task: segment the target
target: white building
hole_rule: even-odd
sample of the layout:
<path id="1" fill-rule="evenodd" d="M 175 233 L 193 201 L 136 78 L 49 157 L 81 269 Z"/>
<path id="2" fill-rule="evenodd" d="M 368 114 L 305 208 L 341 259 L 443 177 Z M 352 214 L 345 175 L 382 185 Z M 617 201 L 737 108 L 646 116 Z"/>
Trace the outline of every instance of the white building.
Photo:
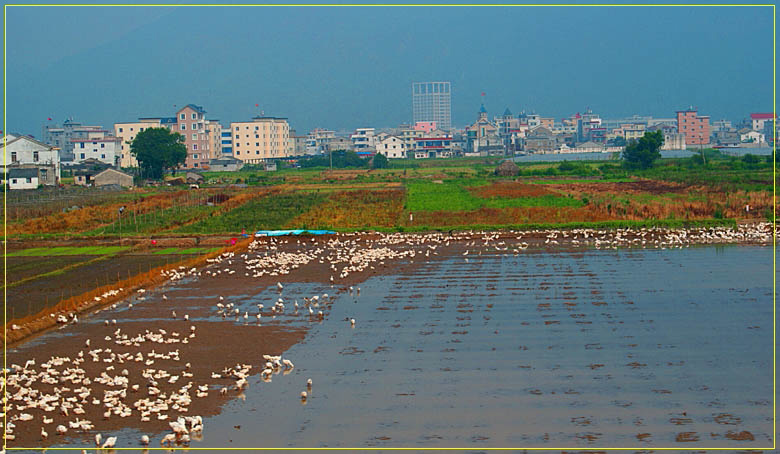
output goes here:
<path id="1" fill-rule="evenodd" d="M 27 136 L 12 134 L 7 134 L 5 139 L 0 139 L 0 148 L 5 147 L 3 151 L 6 161 L 4 166 L 5 168 L 34 166 L 39 168 L 39 175 L 41 184 L 52 185 L 59 184 L 61 174 L 60 171 L 60 157 L 59 148 L 51 146 Z"/>
<path id="2" fill-rule="evenodd" d="M 79 163 L 91 158 L 95 159 L 115 167 L 121 156 L 121 139 L 113 136 L 107 136 L 102 138 L 70 139 L 73 144 L 74 162 Z"/>
<path id="3" fill-rule="evenodd" d="M 406 147 L 404 141 L 399 137 L 391 135 L 382 135 L 382 138 L 378 139 L 375 146 L 377 154 L 381 154 L 388 158 L 406 158 Z"/>
<path id="4" fill-rule="evenodd" d="M 760 144 L 765 143 L 765 134 L 752 130 L 748 132 L 740 135 L 740 141 L 744 143 L 753 143 Z"/>
<path id="5" fill-rule="evenodd" d="M 358 128 L 350 137 L 353 144 L 353 148 L 355 152 L 366 151 L 370 151 L 371 149 L 375 149 L 376 144 L 375 129 L 373 128 Z"/>
<path id="6" fill-rule="evenodd" d="M 27 189 L 36 189 L 39 185 L 39 170 L 36 168 L 10 168 L 8 172 L 8 186 L 10 190 Z"/>

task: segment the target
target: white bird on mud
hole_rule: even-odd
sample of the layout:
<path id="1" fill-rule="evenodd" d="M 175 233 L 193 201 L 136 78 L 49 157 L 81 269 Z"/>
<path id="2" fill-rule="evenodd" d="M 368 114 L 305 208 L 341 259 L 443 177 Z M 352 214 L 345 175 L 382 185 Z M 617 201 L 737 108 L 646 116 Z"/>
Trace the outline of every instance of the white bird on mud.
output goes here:
<path id="1" fill-rule="evenodd" d="M 58 425 L 56 428 L 56 430 L 57 434 L 62 435 L 63 435 L 67 432 L 67 428 L 63 425 Z"/>
<path id="2" fill-rule="evenodd" d="M 172 311 L 172 318 L 175 319 L 176 319 L 176 312 L 174 311 Z"/>
<path id="3" fill-rule="evenodd" d="M 149 439 L 148 435 L 143 435 L 141 438 L 141 443 L 143 446 L 147 446 L 148 445 L 150 440 Z"/>
<path id="4" fill-rule="evenodd" d="M 169 446 L 174 443 L 176 439 L 176 435 L 172 433 L 170 433 L 165 435 L 161 441 L 161 446 L 163 445 L 167 445 Z"/>
<path id="5" fill-rule="evenodd" d="M 112 448 L 114 447 L 117 440 L 117 437 L 109 437 L 101 447 L 103 449 Z"/>
<path id="6" fill-rule="evenodd" d="M 281 282 L 277 282 L 277 286 L 280 291 L 283 289 L 283 284 L 282 286 Z"/>
<path id="7" fill-rule="evenodd" d="M 48 434 L 42 426 L 41 429 L 41 436 L 42 440 L 46 440 L 48 438 Z"/>
<path id="8" fill-rule="evenodd" d="M 163 293 L 162 298 L 163 300 L 167 300 L 168 299 L 166 295 L 164 294 Z"/>
<path id="9" fill-rule="evenodd" d="M 310 391 L 312 387 L 312 385 L 313 383 L 311 378 L 307 379 L 307 387 Z"/>
<path id="10" fill-rule="evenodd" d="M 95 439 L 94 437 L 96 447 L 100 447 L 102 437 L 103 436 L 99 433 L 95 435 Z"/>
<path id="11" fill-rule="evenodd" d="M 304 401 L 307 399 L 308 395 L 306 391 L 302 391 L 300 395 L 301 400 L 305 400 Z"/>

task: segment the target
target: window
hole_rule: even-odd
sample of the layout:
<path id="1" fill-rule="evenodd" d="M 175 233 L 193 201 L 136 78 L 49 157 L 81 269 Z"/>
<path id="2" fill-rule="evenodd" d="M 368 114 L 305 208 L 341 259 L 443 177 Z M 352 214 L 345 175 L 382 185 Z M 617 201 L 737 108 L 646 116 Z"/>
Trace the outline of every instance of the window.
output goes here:
<path id="1" fill-rule="evenodd" d="M 103 143 L 101 143 L 101 148 L 105 148 L 105 144 Z"/>
<path id="2" fill-rule="evenodd" d="M 32 179 L 31 177 L 27 177 L 26 180 L 27 183 L 32 183 Z"/>
<path id="3" fill-rule="evenodd" d="M 139 128 L 140 133 L 141 132 L 144 131 L 144 128 Z"/>
<path id="4" fill-rule="evenodd" d="M 180 129 L 182 130 L 186 130 L 186 125 L 187 124 L 183 123 L 180 125 Z"/>
<path id="5" fill-rule="evenodd" d="M 198 163 L 194 163 L 193 166 L 194 167 L 198 167 Z"/>
<path id="6" fill-rule="evenodd" d="M 198 159 L 199 157 L 199 155 L 197 154 L 193 154 L 192 157 L 192 159 Z"/>
<path id="7" fill-rule="evenodd" d="M 123 128 L 118 128 L 118 130 L 121 134 L 123 132 Z"/>
<path id="8" fill-rule="evenodd" d="M 197 120 L 197 115 L 196 113 L 192 113 L 191 115 L 191 119 L 195 120 L 196 118 Z"/>
<path id="9" fill-rule="evenodd" d="M 192 147 L 193 150 L 197 150 L 198 148 L 197 144 L 193 144 Z"/>
<path id="10" fill-rule="evenodd" d="M 101 154 L 101 159 L 105 159 L 106 158 L 105 154 Z"/>
<path id="11" fill-rule="evenodd" d="M 135 129 L 131 127 L 130 130 L 131 131 L 133 131 Z"/>
<path id="12" fill-rule="evenodd" d="M 238 150 L 236 150 L 236 155 L 240 155 L 240 151 Z"/>
<path id="13" fill-rule="evenodd" d="M 198 129 L 197 128 L 197 123 L 192 123 L 191 125 L 191 129 L 194 130 Z"/>
<path id="14" fill-rule="evenodd" d="M 84 149 L 82 148 L 84 148 L 84 144 L 82 141 L 80 144 L 80 148 Z"/>
<path id="15" fill-rule="evenodd" d="M 259 145 L 259 143 L 256 143 L 255 146 L 258 147 Z"/>
<path id="16" fill-rule="evenodd" d="M 181 113 L 180 115 L 180 119 L 182 120 L 186 119 L 186 117 L 184 113 Z"/>
<path id="17" fill-rule="evenodd" d="M 235 127 L 235 130 L 238 131 L 240 130 L 240 127 L 236 126 L 238 127 Z"/>
<path id="18" fill-rule="evenodd" d="M 15 152 L 11 152 L 11 162 L 16 162 L 17 160 L 17 153 Z"/>
<path id="19" fill-rule="evenodd" d="M 197 134 L 195 133 L 194 132 L 191 136 L 192 140 L 197 140 Z"/>
<path id="20" fill-rule="evenodd" d="M 39 161 L 39 153 L 38 151 L 34 151 L 33 154 L 33 161 L 35 162 Z"/>
<path id="21" fill-rule="evenodd" d="M 83 159 L 81 160 L 85 159 L 85 153 L 80 153 L 80 159 Z"/>
<path id="22" fill-rule="evenodd" d="M 15 184 L 19 183 L 18 182 L 17 179 L 13 178 L 15 179 L 12 179 L 12 183 Z"/>

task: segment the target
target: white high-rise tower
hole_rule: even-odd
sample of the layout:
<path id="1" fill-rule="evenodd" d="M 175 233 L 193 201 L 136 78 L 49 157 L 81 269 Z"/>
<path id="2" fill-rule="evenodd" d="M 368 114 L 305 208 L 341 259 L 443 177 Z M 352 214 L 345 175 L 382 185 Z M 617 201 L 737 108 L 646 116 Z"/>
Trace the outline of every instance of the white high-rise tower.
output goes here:
<path id="1" fill-rule="evenodd" d="M 438 129 L 449 131 L 451 128 L 451 82 L 413 82 L 412 87 L 413 122 L 422 122 L 435 121 Z"/>

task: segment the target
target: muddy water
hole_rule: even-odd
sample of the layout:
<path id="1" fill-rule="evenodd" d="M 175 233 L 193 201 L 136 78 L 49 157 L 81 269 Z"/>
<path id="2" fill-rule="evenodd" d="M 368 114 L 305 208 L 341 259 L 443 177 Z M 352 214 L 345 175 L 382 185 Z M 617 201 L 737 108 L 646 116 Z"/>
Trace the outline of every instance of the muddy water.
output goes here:
<path id="1" fill-rule="evenodd" d="M 341 294 L 324 321 L 314 326 L 303 341 L 285 354 L 297 364 L 293 372 L 265 384 L 255 377 L 243 401 L 237 400 L 216 417 L 208 419 L 201 447 L 459 447 L 477 450 L 481 447 L 641 448 L 764 447 L 772 445 L 772 306 L 771 249 L 759 247 L 701 247 L 679 250 L 635 250 L 548 253 L 459 257 L 418 267 L 413 273 L 372 279 L 362 284 L 360 296 Z M 308 377 L 315 384 L 305 405 L 298 399 Z M 356 318 L 354 329 L 345 319 Z"/>
<path id="2" fill-rule="evenodd" d="M 400 274 L 373 278 L 360 284 L 360 295 L 351 294 L 341 287 L 315 283 L 285 284 L 284 295 L 287 301 L 325 292 L 337 297 L 323 319 L 287 315 L 263 320 L 263 324 L 310 327 L 303 341 L 284 352 L 296 365 L 291 373 L 274 375 L 269 383 L 254 374 L 241 398 L 229 400 L 218 415 L 205 418 L 203 439 L 192 443 L 193 448 L 316 447 L 379 449 L 387 447 L 480 449 L 489 447 L 593 449 L 616 446 L 636 450 L 664 447 L 758 449 L 772 445 L 772 248 L 751 246 L 707 246 L 668 250 L 598 250 L 453 257 L 412 267 Z M 216 281 L 201 280 L 182 286 L 196 321 L 214 318 L 214 314 L 196 312 L 198 297 L 213 301 L 219 292 L 208 286 Z M 233 297 L 242 311 L 262 302 L 268 309 L 279 295 L 272 288 Z M 138 446 L 139 432 L 127 429 L 111 434 L 119 436 L 118 446 Z M 309 377 L 314 381 L 305 404 L 299 399 Z M 155 448 L 163 434 L 150 434 Z M 177 288 L 166 291 L 170 298 L 177 299 Z M 346 319 L 357 320 L 353 328 Z"/>

